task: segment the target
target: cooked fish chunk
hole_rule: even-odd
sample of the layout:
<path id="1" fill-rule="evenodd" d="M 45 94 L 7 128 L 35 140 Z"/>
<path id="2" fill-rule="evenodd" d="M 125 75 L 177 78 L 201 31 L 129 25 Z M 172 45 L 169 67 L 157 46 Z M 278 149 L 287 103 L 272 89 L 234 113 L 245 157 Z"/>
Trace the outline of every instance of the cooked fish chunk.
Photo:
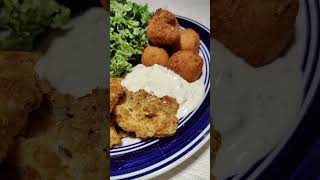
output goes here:
<path id="1" fill-rule="evenodd" d="M 38 108 L 40 104 L 42 97 L 39 87 L 38 80 L 37 76 L 33 70 L 33 63 L 26 60 L 22 60 L 21 57 L 8 53 L 4 55 L 0 53 L 0 137 L 2 138 L 0 144 L 0 163 L 6 155 L 8 148 L 13 142 L 15 137 L 21 130 L 25 125 L 28 117 L 28 113 Z"/>
<path id="2" fill-rule="evenodd" d="M 114 112 L 118 125 L 125 131 L 135 133 L 136 136 L 143 139 L 155 137 L 163 137 L 175 135 L 178 121 L 176 114 L 179 106 L 175 99 L 167 96 L 160 98 L 153 96 L 142 90 L 139 91 L 134 93 L 128 91 L 125 98 L 120 104 L 115 107 Z"/>
<path id="3" fill-rule="evenodd" d="M 111 113 L 113 109 L 118 102 L 120 98 L 124 95 L 125 92 L 123 86 L 122 88 L 121 83 L 122 79 L 120 78 L 111 78 L 110 81 L 110 111 Z"/>
<path id="4" fill-rule="evenodd" d="M 262 66 L 272 62 L 283 53 L 290 43 L 293 38 L 295 26 L 295 22 L 299 7 L 299 0 L 217 0 L 213 0 L 211 3 L 211 11 L 212 33 L 213 37 L 223 44 L 238 56 L 243 57 L 248 64 L 257 67 Z"/>

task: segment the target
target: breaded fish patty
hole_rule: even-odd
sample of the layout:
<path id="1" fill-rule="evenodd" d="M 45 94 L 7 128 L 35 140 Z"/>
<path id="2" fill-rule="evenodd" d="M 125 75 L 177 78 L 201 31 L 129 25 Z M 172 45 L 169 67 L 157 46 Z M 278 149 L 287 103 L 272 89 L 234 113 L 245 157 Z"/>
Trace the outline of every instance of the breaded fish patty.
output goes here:
<path id="1" fill-rule="evenodd" d="M 120 134 L 116 131 L 114 119 L 111 119 L 110 126 L 110 148 L 121 143 L 121 138 L 122 138 Z"/>
<path id="2" fill-rule="evenodd" d="M 120 78 L 111 78 L 110 81 L 110 111 L 111 113 L 114 107 L 118 102 L 121 96 L 122 97 L 125 93 L 124 89 L 121 85 L 121 83 L 122 79 Z"/>
<path id="3" fill-rule="evenodd" d="M 10 155 L 9 163 L 16 166 L 21 177 L 26 180 L 42 179 L 59 180 L 77 179 L 81 180 L 94 179 L 106 179 L 107 157 L 105 150 L 107 137 L 106 114 L 109 114 L 106 110 L 107 106 L 107 93 L 106 89 L 95 89 L 92 93 L 83 97 L 76 99 L 65 112 L 69 114 L 65 119 L 58 119 L 54 127 L 50 129 L 45 135 L 34 137 L 21 141 Z"/>
<path id="4" fill-rule="evenodd" d="M 52 128 L 58 123 L 56 122 L 62 121 L 69 117 L 71 114 L 67 112 L 70 110 L 72 105 L 77 99 L 71 95 L 62 93 L 58 90 L 53 87 L 48 81 L 43 79 L 44 80 L 40 80 L 40 88 L 43 95 L 43 99 L 39 108 L 31 113 L 29 115 L 28 122 L 23 130 L 23 134 L 19 134 L 24 137 L 28 137 L 28 138 L 45 134 Z"/>
<path id="5" fill-rule="evenodd" d="M 72 172 L 70 168 L 65 165 L 64 159 L 65 157 L 58 152 L 68 151 L 60 147 L 55 149 L 53 144 L 49 144 L 53 142 L 52 137 L 48 136 L 40 136 L 33 138 L 27 139 L 25 140 L 21 139 L 16 148 L 14 154 L 10 160 L 11 164 L 16 167 L 16 172 L 19 179 L 24 180 L 41 180 L 45 179 L 58 180 L 63 180 L 72 179 Z"/>
<path id="6" fill-rule="evenodd" d="M 126 92 L 126 96 L 120 104 L 115 107 L 114 112 L 118 125 L 125 131 L 135 133 L 137 137 L 144 139 L 148 138 L 157 137 L 163 137 L 175 135 L 178 121 L 176 114 L 179 106 L 176 100 L 173 98 L 166 96 L 162 98 L 158 98 L 149 94 L 143 90 L 139 91 L 134 93 L 132 92 Z"/>
<path id="7" fill-rule="evenodd" d="M 110 81 L 110 114 L 114 108 L 117 104 L 122 96 L 125 95 L 125 90 L 122 86 L 121 83 L 122 79 L 120 78 L 111 78 Z M 111 120 L 110 125 L 110 148 L 113 147 L 113 146 L 121 143 L 121 137 L 118 133 L 115 128 L 115 124 L 113 120 Z"/>

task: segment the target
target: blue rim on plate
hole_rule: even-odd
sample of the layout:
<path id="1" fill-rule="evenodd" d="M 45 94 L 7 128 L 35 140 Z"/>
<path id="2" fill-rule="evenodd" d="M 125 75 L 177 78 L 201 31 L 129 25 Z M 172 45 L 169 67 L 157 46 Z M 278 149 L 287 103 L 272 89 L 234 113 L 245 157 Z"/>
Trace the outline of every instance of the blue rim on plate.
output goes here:
<path id="1" fill-rule="evenodd" d="M 320 21 L 319 23 L 320 15 L 320 2 L 317 0 L 301 0 L 301 5 L 302 11 L 305 15 L 306 19 L 304 20 L 306 29 L 306 37 L 304 58 L 301 67 L 305 81 L 303 99 L 300 110 L 298 120 L 294 129 L 291 130 L 288 137 L 283 142 L 273 149 L 253 165 L 245 174 L 234 175 L 227 179 L 230 179 L 288 179 L 294 172 L 299 164 L 303 159 L 305 155 L 313 144 L 320 137 L 319 124 L 320 110 L 319 112 L 320 102 L 320 64 L 318 63 L 320 59 Z"/>
<path id="2" fill-rule="evenodd" d="M 199 23 L 187 18 L 181 16 L 177 16 L 179 23 L 182 28 L 191 28 L 198 32 L 201 40 L 200 51 L 204 57 L 205 65 L 204 78 L 205 76 L 205 96 L 201 105 L 184 118 L 180 119 L 176 135 L 172 137 L 154 140 L 145 141 L 122 147 L 116 148 L 110 150 L 110 179 L 124 179 L 147 178 L 152 178 L 165 172 L 176 166 L 188 158 L 205 144 L 210 139 L 210 76 L 209 72 L 210 58 L 210 33 L 209 29 Z"/>

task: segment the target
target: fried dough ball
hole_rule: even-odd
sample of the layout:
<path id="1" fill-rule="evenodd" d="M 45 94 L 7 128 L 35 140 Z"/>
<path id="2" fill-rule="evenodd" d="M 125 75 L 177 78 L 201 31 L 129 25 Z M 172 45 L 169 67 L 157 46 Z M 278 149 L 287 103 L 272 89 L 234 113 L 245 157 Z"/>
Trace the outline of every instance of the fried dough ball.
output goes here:
<path id="1" fill-rule="evenodd" d="M 179 44 L 180 38 L 180 34 L 179 25 L 175 15 L 168 11 L 160 8 L 155 13 L 151 19 L 148 25 L 147 30 L 147 36 L 151 44 L 158 46 L 172 46 L 178 44 Z"/>
<path id="2" fill-rule="evenodd" d="M 182 30 L 181 32 L 180 45 L 180 49 L 182 50 L 186 50 L 195 51 L 193 52 L 197 53 L 199 52 L 200 44 L 200 37 L 198 33 L 192 29 L 189 28 L 189 29 Z"/>
<path id="3" fill-rule="evenodd" d="M 192 51 L 188 51 L 182 50 L 175 53 L 170 57 L 169 62 L 169 68 L 171 69 L 178 74 L 183 78 L 190 83 L 195 81 L 198 80 L 202 73 L 203 61 L 203 59 L 197 54 Z"/>
<path id="4" fill-rule="evenodd" d="M 166 67 L 168 67 L 169 61 L 169 56 L 167 52 L 162 48 L 151 46 L 149 46 L 145 48 L 143 53 L 141 59 L 142 64 L 148 67 L 153 65 L 156 64 Z"/>

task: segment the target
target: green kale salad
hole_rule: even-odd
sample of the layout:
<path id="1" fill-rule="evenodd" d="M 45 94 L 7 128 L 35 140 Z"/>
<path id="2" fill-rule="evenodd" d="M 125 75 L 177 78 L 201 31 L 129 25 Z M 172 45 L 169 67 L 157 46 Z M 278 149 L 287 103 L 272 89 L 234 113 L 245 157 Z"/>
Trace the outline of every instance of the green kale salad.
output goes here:
<path id="1" fill-rule="evenodd" d="M 67 8 L 59 4 L 54 0 L 0 0 L 0 50 L 32 50 L 36 39 L 51 29 L 57 29 L 61 27 L 69 20 L 70 14 L 70 10 Z"/>
<path id="2" fill-rule="evenodd" d="M 144 49 L 148 44 L 148 40 L 146 34 L 147 26 L 151 17 L 151 14 L 148 10 L 147 5 L 141 6 L 135 3 L 125 0 L 111 0 L 110 3 L 110 53 L 111 57 L 110 68 L 110 75 L 113 77 L 117 77 L 122 76 L 125 72 L 130 72 L 134 64 L 139 63 L 141 54 L 142 54 Z"/>

